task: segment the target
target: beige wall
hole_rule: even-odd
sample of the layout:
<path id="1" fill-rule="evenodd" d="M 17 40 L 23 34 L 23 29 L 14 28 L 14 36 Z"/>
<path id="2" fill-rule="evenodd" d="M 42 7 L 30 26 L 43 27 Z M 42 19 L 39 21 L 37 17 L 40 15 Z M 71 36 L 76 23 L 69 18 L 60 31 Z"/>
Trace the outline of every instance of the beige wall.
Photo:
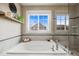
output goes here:
<path id="1" fill-rule="evenodd" d="M 51 22 L 51 26 L 52 24 L 51 29 L 52 34 L 54 31 L 55 33 L 56 28 L 55 21 L 56 20 L 52 18 L 55 18 L 55 13 L 61 12 L 62 13 L 68 13 L 68 7 L 66 6 L 60 6 L 62 7 L 58 6 L 24 6 L 26 7 L 22 7 L 22 12 L 25 17 L 25 23 L 23 25 L 23 29 L 24 29 L 26 29 L 26 31 L 24 30 L 22 32 L 22 33 L 26 33 L 27 31 L 27 22 L 28 22 L 26 12 L 29 10 L 51 10 L 52 11 L 51 15 L 52 13 Z"/>
<path id="2" fill-rule="evenodd" d="M 55 18 L 55 13 L 68 13 L 68 6 L 23 6 L 22 9 L 22 13 L 25 17 L 25 21 L 23 25 L 22 26 L 22 34 L 26 34 L 27 32 L 27 21 L 28 23 L 26 13 L 28 10 L 51 10 L 52 11 L 51 15 L 52 13 L 51 22 L 51 33 L 54 33 L 56 30 L 56 23 L 54 22 L 56 22 L 54 18 Z M 42 36 L 42 38 L 39 34 L 39 36 L 30 36 L 32 40 L 45 40 L 49 39 L 53 36 Z M 66 31 L 64 32 L 65 31 L 61 32 L 58 33 L 66 33 Z M 60 38 L 60 36 L 59 39 L 62 39 L 65 37 L 61 38 L 63 37 Z M 58 39 L 58 38 L 59 37 L 56 38 L 54 39 Z M 24 38 L 24 37 L 23 36 L 23 38 Z M 46 38 L 47 38 L 48 39 L 46 39 Z"/>
<path id="3" fill-rule="evenodd" d="M 12 37 L 19 35 L 21 35 L 21 24 L 13 21 L 9 19 L 9 20 L 3 17 L 0 17 L 0 40 L 6 39 Z M 19 43 L 20 39 L 20 37 L 16 37 L 18 38 L 9 39 L 11 40 L 0 41 L 0 53 L 5 51 L 9 49 Z M 8 7 L 8 3 L 0 3 L 0 10 L 2 10 L 6 12 L 11 12 Z M 15 4 L 17 8 L 17 10 L 18 12 L 16 13 L 21 14 L 21 9 L 19 8 L 21 8 L 19 4 Z"/>
<path id="4" fill-rule="evenodd" d="M 0 3 L 0 10 L 2 10 L 6 12 L 11 12 L 8 6 L 9 6 L 8 3 Z M 17 14 L 21 14 L 21 11 L 20 13 L 21 9 L 20 4 L 16 4 L 18 3 L 14 4 L 16 5 L 18 12 L 17 10 Z"/>
<path id="5" fill-rule="evenodd" d="M 70 18 L 79 17 L 79 4 L 76 4 L 72 6 L 70 4 L 69 6 L 69 14 Z M 71 26 L 79 26 L 79 19 L 78 18 L 76 19 L 70 19 L 70 33 L 75 33 L 79 34 L 79 27 L 74 28 Z M 73 48 L 79 48 L 79 36 L 72 36 L 72 38 L 71 36 L 69 40 L 70 44 L 70 48 L 72 49 Z"/>

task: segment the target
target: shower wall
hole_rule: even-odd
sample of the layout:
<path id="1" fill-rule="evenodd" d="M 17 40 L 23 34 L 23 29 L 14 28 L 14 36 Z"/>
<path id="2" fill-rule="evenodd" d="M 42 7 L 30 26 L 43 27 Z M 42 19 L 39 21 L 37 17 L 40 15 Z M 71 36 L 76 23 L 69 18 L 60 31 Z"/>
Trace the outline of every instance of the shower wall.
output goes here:
<path id="1" fill-rule="evenodd" d="M 69 18 L 70 22 L 70 33 L 79 34 L 79 4 L 72 4 L 74 5 L 69 4 L 69 16 L 70 20 Z M 79 36 L 71 36 L 70 38 L 69 36 L 70 49 L 74 49 L 79 48 Z"/>

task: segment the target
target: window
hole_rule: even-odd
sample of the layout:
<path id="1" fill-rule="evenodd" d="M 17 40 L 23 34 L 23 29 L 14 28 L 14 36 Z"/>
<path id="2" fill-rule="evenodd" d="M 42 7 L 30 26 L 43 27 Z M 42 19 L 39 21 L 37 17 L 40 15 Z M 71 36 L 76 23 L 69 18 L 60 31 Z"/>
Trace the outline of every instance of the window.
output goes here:
<path id="1" fill-rule="evenodd" d="M 56 17 L 57 23 L 56 21 L 57 25 L 57 30 L 68 30 L 69 20 L 67 15 L 57 15 Z"/>
<path id="2" fill-rule="evenodd" d="M 39 18 L 39 27 L 38 25 L 39 30 L 47 30 L 48 28 L 48 15 L 40 15 Z"/>
<path id="3" fill-rule="evenodd" d="M 36 32 L 40 31 L 47 32 L 49 31 L 49 12 L 43 11 L 30 11 L 28 14 L 28 31 L 32 32 Z"/>
<path id="4" fill-rule="evenodd" d="M 31 15 L 28 17 L 30 17 L 29 21 L 30 29 L 33 30 L 38 30 L 38 16 L 34 15 L 36 16 Z"/>
<path id="5" fill-rule="evenodd" d="M 29 18 L 30 16 L 29 21 L 30 29 L 33 30 L 47 30 L 48 24 L 48 15 L 30 15 Z"/>

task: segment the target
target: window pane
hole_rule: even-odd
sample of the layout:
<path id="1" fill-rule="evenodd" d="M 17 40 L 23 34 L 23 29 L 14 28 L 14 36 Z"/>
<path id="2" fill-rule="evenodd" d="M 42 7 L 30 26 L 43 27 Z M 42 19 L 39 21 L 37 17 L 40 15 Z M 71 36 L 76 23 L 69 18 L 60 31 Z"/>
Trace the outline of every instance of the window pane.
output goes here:
<path id="1" fill-rule="evenodd" d="M 39 18 L 39 30 L 46 30 L 48 26 L 48 16 L 46 15 L 40 15 Z"/>
<path id="2" fill-rule="evenodd" d="M 56 19 L 59 20 L 60 20 L 61 16 L 57 16 Z"/>
<path id="3" fill-rule="evenodd" d="M 57 21 L 57 25 L 60 25 L 60 16 L 58 16 L 56 17 Z"/>
<path id="4" fill-rule="evenodd" d="M 57 30 L 64 30 L 64 25 L 57 25 Z"/>
<path id="5" fill-rule="evenodd" d="M 66 24 L 68 27 L 69 23 L 69 20 L 66 20 Z"/>
<path id="6" fill-rule="evenodd" d="M 61 25 L 65 25 L 65 20 L 63 20 L 65 19 L 61 20 Z"/>
<path id="7" fill-rule="evenodd" d="M 67 31 L 68 29 L 69 21 L 69 17 L 66 15 L 59 15 L 55 18 L 57 19 L 57 30 L 64 30 L 66 26 Z"/>
<path id="8" fill-rule="evenodd" d="M 69 16 L 66 16 L 66 24 L 68 27 L 69 23 Z"/>
<path id="9" fill-rule="evenodd" d="M 65 25 L 61 25 L 60 27 L 62 31 L 63 30 L 65 29 Z"/>
<path id="10" fill-rule="evenodd" d="M 30 29 L 33 30 L 38 30 L 38 16 L 34 15 L 30 15 L 30 24 L 29 22 L 30 26 Z"/>
<path id="11" fill-rule="evenodd" d="M 65 20 L 65 16 L 61 16 L 61 20 Z"/>
<path id="12" fill-rule="evenodd" d="M 60 25 L 55 26 L 57 27 L 57 30 L 60 30 L 61 29 Z"/>
<path id="13" fill-rule="evenodd" d="M 60 20 L 57 20 L 57 25 L 60 25 L 61 24 Z"/>
<path id="14" fill-rule="evenodd" d="M 67 14 L 66 19 L 66 30 L 70 29 L 69 28 L 69 16 Z"/>
<path id="15" fill-rule="evenodd" d="M 56 17 L 57 21 L 57 30 L 64 30 L 65 21 L 65 17 L 66 16 L 60 15 Z"/>
<path id="16" fill-rule="evenodd" d="M 61 25 L 65 25 L 65 16 L 61 16 Z"/>

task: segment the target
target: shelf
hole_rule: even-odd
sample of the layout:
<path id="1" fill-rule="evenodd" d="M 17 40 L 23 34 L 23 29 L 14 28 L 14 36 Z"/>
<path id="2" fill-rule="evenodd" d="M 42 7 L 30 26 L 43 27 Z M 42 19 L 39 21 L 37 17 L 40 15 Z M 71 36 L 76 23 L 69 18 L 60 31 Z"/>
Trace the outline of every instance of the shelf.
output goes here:
<path id="1" fill-rule="evenodd" d="M 18 19 L 5 15 L 5 12 L 1 11 L 0 12 L 0 17 L 3 17 L 10 20 L 17 22 L 22 24 L 23 22 L 18 20 Z"/>

